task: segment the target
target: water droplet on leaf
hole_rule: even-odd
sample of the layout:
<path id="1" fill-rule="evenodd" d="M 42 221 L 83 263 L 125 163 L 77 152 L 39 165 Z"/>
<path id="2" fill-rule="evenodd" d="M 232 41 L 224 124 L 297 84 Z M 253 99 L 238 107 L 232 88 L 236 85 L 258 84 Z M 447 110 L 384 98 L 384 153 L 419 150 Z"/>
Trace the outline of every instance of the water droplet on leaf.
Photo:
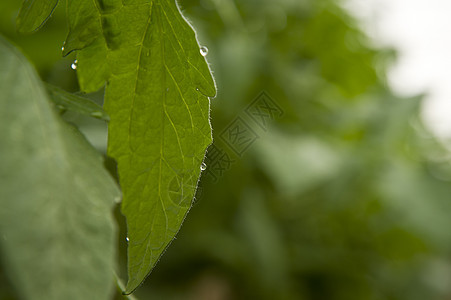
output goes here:
<path id="1" fill-rule="evenodd" d="M 208 53 L 208 48 L 204 46 L 203 45 L 200 49 L 200 52 L 202 56 L 206 56 Z"/>
<path id="2" fill-rule="evenodd" d="M 129 237 L 126 237 L 126 241 L 129 242 Z"/>
<path id="3" fill-rule="evenodd" d="M 205 163 L 202 163 L 200 168 L 202 172 L 203 171 L 206 170 L 207 166 Z"/>
<path id="4" fill-rule="evenodd" d="M 71 64 L 71 68 L 74 70 L 78 69 L 77 68 L 78 60 L 76 60 Z"/>

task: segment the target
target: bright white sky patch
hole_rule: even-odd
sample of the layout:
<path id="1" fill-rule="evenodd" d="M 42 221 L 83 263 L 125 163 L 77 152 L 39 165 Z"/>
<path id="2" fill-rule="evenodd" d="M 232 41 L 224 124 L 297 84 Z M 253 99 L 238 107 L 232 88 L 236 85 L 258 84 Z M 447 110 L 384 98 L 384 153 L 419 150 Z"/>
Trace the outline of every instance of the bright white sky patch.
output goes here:
<path id="1" fill-rule="evenodd" d="M 399 58 L 395 66 L 390 69 L 389 76 L 390 85 L 397 94 L 404 96 L 409 96 L 424 92 L 427 94 L 422 110 L 424 122 L 441 138 L 451 138 L 451 0 L 348 0 L 348 7 L 363 21 L 368 33 L 378 44 L 392 46 L 398 50 Z"/>

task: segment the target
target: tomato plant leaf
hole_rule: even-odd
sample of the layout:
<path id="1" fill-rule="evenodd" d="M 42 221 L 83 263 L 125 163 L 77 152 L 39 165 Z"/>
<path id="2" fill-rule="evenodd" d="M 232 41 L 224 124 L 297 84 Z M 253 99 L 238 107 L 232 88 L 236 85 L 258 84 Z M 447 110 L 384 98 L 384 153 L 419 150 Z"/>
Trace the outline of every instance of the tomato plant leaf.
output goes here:
<path id="1" fill-rule="evenodd" d="M 58 108 L 71 111 L 88 116 L 109 121 L 109 117 L 103 109 L 93 101 L 89 99 L 66 91 L 62 89 L 52 85 L 46 83 L 46 87 L 49 97 Z"/>
<path id="2" fill-rule="evenodd" d="M 58 3 L 58 0 L 25 0 L 23 3 L 18 16 L 16 20 L 17 30 L 23 33 L 28 33 L 36 30 L 40 28 L 47 20 L 51 15 Z"/>
<path id="3" fill-rule="evenodd" d="M 128 280 L 126 292 L 131 293 L 147 276 L 178 231 L 192 203 L 206 148 L 212 141 L 209 120 L 209 97 L 213 97 L 217 91 L 205 58 L 201 55 L 194 31 L 182 16 L 175 2 L 171 0 L 135 0 L 126 2 L 116 1 L 102 1 L 92 18 L 95 22 L 82 21 L 96 26 L 90 30 L 95 38 L 84 39 L 81 32 L 70 39 L 75 40 L 79 39 L 84 48 L 73 46 L 65 50 L 83 49 L 77 53 L 78 64 L 77 71 L 81 89 L 87 91 L 98 89 L 107 78 L 104 108 L 110 116 L 108 154 L 117 160 L 119 176 L 124 195 L 122 209 L 127 219 L 129 240 L 128 251 Z M 92 1 L 70 1 L 68 5 L 69 18 L 75 15 L 72 27 L 76 29 L 83 18 L 77 16 L 83 5 L 90 6 Z"/>
<path id="4" fill-rule="evenodd" d="M 22 54 L 0 36 L 0 142 L 0 247 L 5 259 L 4 264 L 23 299 L 109 299 L 112 291 L 115 250 L 116 225 L 112 215 L 114 200 L 120 196 L 118 187 L 103 166 L 101 157 L 86 141 L 78 130 L 62 121 L 50 105 L 44 86 L 31 66 Z"/>
<path id="5" fill-rule="evenodd" d="M 99 3 L 103 1 L 86 1 L 68 0 L 67 5 L 68 22 L 69 26 L 69 32 L 63 47 L 63 55 L 68 55 L 71 51 L 83 49 L 91 44 L 98 36 L 102 34 L 102 30 L 100 14 L 98 7 Z"/>

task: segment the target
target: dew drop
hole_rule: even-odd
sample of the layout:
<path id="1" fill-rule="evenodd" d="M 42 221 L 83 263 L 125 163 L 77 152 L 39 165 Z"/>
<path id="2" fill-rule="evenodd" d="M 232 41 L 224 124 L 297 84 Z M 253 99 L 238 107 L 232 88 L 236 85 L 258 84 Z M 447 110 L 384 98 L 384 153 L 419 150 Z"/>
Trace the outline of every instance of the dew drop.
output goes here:
<path id="1" fill-rule="evenodd" d="M 71 64 L 71 68 L 74 70 L 78 69 L 77 68 L 78 60 L 76 60 Z"/>
<path id="2" fill-rule="evenodd" d="M 126 237 L 126 241 L 129 242 L 129 237 Z"/>
<path id="3" fill-rule="evenodd" d="M 63 45 L 61 48 L 62 53 L 63 51 L 64 53 L 65 48 Z"/>
<path id="4" fill-rule="evenodd" d="M 200 53 L 202 56 L 206 56 L 208 53 L 208 48 L 204 46 L 203 45 L 200 49 Z"/>
<path id="5" fill-rule="evenodd" d="M 206 170 L 207 166 L 205 163 L 202 163 L 200 168 L 202 172 L 203 171 Z"/>

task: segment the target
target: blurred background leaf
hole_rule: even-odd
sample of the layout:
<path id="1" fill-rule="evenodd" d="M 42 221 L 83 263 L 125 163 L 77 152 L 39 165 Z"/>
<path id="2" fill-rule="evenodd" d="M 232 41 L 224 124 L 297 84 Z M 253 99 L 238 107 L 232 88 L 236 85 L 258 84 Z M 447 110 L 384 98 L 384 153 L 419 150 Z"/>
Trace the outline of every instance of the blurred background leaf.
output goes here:
<path id="1" fill-rule="evenodd" d="M 200 42 L 209 49 L 207 57 L 218 85 L 218 96 L 212 100 L 212 121 L 215 141 L 207 157 L 208 166 L 202 177 L 194 205 L 180 232 L 147 281 L 134 295 L 139 299 L 347 299 L 449 299 L 451 295 L 451 241 L 449 237 L 451 180 L 450 154 L 426 129 L 418 117 L 423 95 L 401 100 L 388 89 L 386 81 L 387 67 L 397 58 L 394 49 L 377 49 L 338 0 L 281 0 L 276 2 L 267 0 L 181 0 L 181 9 L 196 28 Z M 58 9 L 40 32 L 30 36 L 15 35 L 13 27 L 19 4 L 5 0 L 0 10 L 0 30 L 18 43 L 33 60 L 44 80 L 70 91 L 78 90 L 73 71 L 69 68 L 73 58 L 58 60 L 66 30 L 64 16 Z M 266 128 L 245 113 L 263 90 L 284 113 L 267 119 Z M 106 132 L 103 123 L 68 114 L 64 117 L 78 126 L 101 152 L 105 150 Z M 239 156 L 227 144 L 228 131 L 238 118 L 253 141 Z M 125 274 L 125 231 L 122 217 L 117 213 L 121 229 L 121 277 Z M 214 149 L 219 150 L 223 168 L 219 168 Z M 101 103 L 102 95 L 88 95 Z"/>
<path id="2" fill-rule="evenodd" d="M 2 144 L 0 152 L 0 237 L 1 260 L 8 275 L 22 299 L 80 299 L 89 295 L 94 299 L 110 299 L 113 285 L 111 271 L 116 267 L 116 223 L 112 215 L 115 204 L 120 197 L 120 190 L 103 166 L 103 160 L 99 153 L 87 142 L 77 129 L 60 120 L 51 106 L 43 84 L 24 56 L 0 35 L 0 88 L 2 92 L 0 96 L 0 140 Z"/>

